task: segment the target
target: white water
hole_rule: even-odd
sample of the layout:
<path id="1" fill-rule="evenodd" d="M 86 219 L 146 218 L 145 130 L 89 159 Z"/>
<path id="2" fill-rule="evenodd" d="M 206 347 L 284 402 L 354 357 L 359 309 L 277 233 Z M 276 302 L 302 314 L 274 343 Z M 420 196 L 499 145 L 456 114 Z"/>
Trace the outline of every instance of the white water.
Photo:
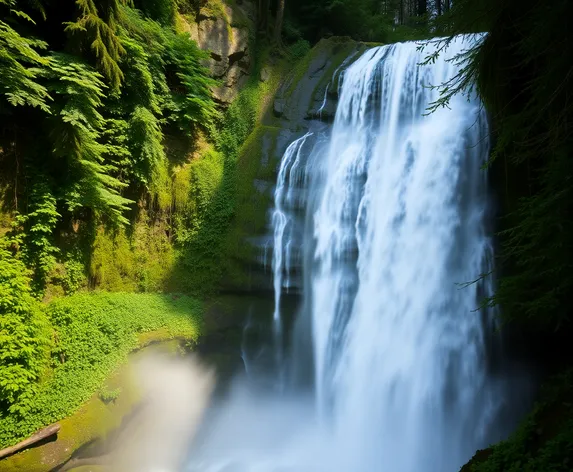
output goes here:
<path id="1" fill-rule="evenodd" d="M 418 66 L 430 50 L 418 51 L 415 43 L 398 44 L 369 50 L 345 71 L 336 116 L 327 146 L 309 149 L 310 132 L 290 145 L 281 163 L 275 197 L 273 270 L 275 289 L 274 327 L 278 338 L 282 339 L 281 292 L 288 286 L 289 252 L 295 242 L 296 210 L 301 185 L 306 185 L 308 198 L 304 199 L 307 225 L 300 229 L 305 260 L 304 294 L 306 309 L 301 309 L 301 326 L 312 330 L 312 355 L 293 353 L 294 360 L 313 363 L 314 381 L 311 395 L 296 392 L 261 394 L 239 386 L 213 418 L 205 438 L 196 451 L 189 470 L 207 472 L 454 472 L 488 442 L 502 395 L 488 378 L 484 364 L 484 336 L 489 314 L 475 309 L 480 303 L 478 290 L 491 291 L 491 283 L 460 286 L 488 270 L 492 244 L 487 234 L 487 193 L 485 173 L 481 170 L 489 151 L 487 122 L 477 98 L 454 97 L 448 107 L 424 117 L 427 106 L 439 96 L 428 86 L 443 83 L 458 72 L 451 58 L 470 45 L 459 37 L 432 65 Z"/>

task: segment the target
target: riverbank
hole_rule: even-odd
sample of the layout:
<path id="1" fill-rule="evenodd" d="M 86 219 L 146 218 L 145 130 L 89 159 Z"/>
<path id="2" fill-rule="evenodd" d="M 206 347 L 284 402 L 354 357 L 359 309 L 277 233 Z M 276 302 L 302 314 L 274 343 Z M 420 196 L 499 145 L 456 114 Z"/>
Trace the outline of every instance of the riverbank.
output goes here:
<path id="1" fill-rule="evenodd" d="M 62 426 L 57 440 L 20 452 L 0 461 L 0 470 L 8 472 L 16 471 L 37 472 L 48 471 L 70 458 L 79 447 L 107 434 L 119 427 L 123 418 L 132 410 L 139 397 L 138 389 L 133 385 L 128 354 L 149 345 L 170 340 L 181 340 L 171 346 L 175 348 L 182 344 L 191 347 L 198 340 L 202 324 L 202 304 L 192 298 L 176 295 L 108 293 L 77 294 L 55 301 L 45 309 L 51 325 L 51 343 L 42 380 L 34 388 L 34 401 L 25 414 L 5 413 L 0 422 L 0 447 L 6 447 L 15 444 L 45 426 L 57 422 Z"/>

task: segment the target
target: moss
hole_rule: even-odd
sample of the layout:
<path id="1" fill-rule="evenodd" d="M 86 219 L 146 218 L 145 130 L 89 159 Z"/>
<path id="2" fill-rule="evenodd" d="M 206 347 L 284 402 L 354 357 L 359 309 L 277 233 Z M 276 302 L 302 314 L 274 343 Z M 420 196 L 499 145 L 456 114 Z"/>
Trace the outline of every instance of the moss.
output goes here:
<path id="1" fill-rule="evenodd" d="M 227 22 L 229 22 L 225 6 L 225 2 L 222 0 L 208 0 L 205 5 L 201 7 L 201 12 L 207 15 L 219 18 L 223 18 Z"/>
<path id="2" fill-rule="evenodd" d="M 327 39 L 321 39 L 309 52 L 306 56 L 299 61 L 287 80 L 290 84 L 284 97 L 289 97 L 294 91 L 299 83 L 307 72 L 313 61 L 325 55 L 329 58 L 333 52 L 336 56 L 332 61 L 330 74 L 326 73 L 324 75 L 323 80 L 330 80 L 334 71 L 343 61 L 356 47 L 359 43 L 350 38 L 342 37 L 332 37 Z"/>
<path id="3" fill-rule="evenodd" d="M 249 137 L 242 148 L 238 159 L 236 196 L 237 200 L 236 217 L 227 237 L 226 242 L 226 253 L 230 255 L 227 261 L 226 282 L 235 285 L 243 286 L 247 283 L 244 272 L 244 263 L 252 259 L 252 247 L 244 240 L 248 236 L 254 236 L 265 233 L 267 218 L 267 212 L 272 202 L 272 196 L 267 192 L 261 192 L 255 188 L 255 180 L 270 181 L 274 180 L 274 174 L 277 164 L 276 143 L 280 128 L 265 126 L 258 126 Z"/>
<path id="4" fill-rule="evenodd" d="M 140 292 L 154 292 L 161 291 L 165 285 L 165 281 L 174 263 L 175 254 L 167 233 L 168 221 L 151 217 L 145 209 L 141 209 L 138 218 L 133 225 L 131 234 L 127 233 L 125 229 L 114 231 L 100 227 L 97 232 L 93 246 L 89 271 L 90 273 L 91 285 L 107 291 Z"/>
<path id="5" fill-rule="evenodd" d="M 203 296 L 212 296 L 229 277 L 235 280 L 241 279 L 242 271 L 235 260 L 247 258 L 249 249 L 243 238 L 248 234 L 244 228 L 260 228 L 264 223 L 264 217 L 269 201 L 256 193 L 253 180 L 257 178 L 261 160 L 261 151 L 256 148 L 259 138 L 272 128 L 256 126 L 268 117 L 274 95 L 289 64 L 286 60 L 280 61 L 270 68 L 270 78 L 264 82 L 258 80 L 261 66 L 268 63 L 270 47 L 262 47 L 256 56 L 252 75 L 245 87 L 229 107 L 218 129 L 214 133 L 214 147 L 207 146 L 198 157 L 191 175 L 189 211 L 178 211 L 176 236 L 179 243 L 175 266 L 168 283 L 168 289 Z"/>

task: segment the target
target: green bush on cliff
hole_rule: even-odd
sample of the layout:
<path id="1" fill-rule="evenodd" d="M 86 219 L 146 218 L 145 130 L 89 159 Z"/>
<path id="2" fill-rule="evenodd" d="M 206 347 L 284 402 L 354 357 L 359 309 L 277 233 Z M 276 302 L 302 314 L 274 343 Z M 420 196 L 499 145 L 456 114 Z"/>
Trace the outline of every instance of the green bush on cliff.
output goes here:
<path id="1" fill-rule="evenodd" d="M 532 411 L 516 431 L 508 439 L 497 444 L 488 449 L 479 451 L 469 463 L 463 468 L 461 472 L 570 472 L 573 468 L 573 371 L 569 371 L 552 379 L 545 387 L 540 396 L 540 400 Z"/>
<path id="2" fill-rule="evenodd" d="M 12 214 L 18 214 L 18 234 L 21 259 L 33 270 L 36 292 L 41 293 L 47 283 L 62 282 L 62 277 L 54 279 L 52 271 L 65 272 L 66 251 L 58 251 L 60 240 L 90 225 L 127 226 L 134 220 L 136 202 L 147 202 L 160 219 L 167 220 L 172 208 L 171 177 L 172 165 L 165 151 L 165 134 L 182 141 L 189 141 L 214 121 L 218 114 L 209 88 L 216 84 L 202 62 L 208 57 L 187 34 L 176 31 L 173 18 L 177 2 L 172 0 L 124 1 L 80 1 L 57 5 L 53 2 L 23 2 L 15 0 L 0 0 L 0 75 L 3 87 L 0 98 L 3 131 L 0 136 L 0 185 L 12 199 L 1 203 Z M 76 279 L 63 288 L 69 293 L 82 281 L 78 263 L 84 263 L 84 274 L 88 272 L 89 256 L 87 248 L 72 270 Z"/>
<path id="3" fill-rule="evenodd" d="M 237 160 L 241 147 L 255 127 L 257 120 L 260 115 L 265 95 L 269 90 L 269 84 L 259 81 L 258 76 L 261 52 L 259 51 L 251 78 L 212 130 L 212 137 L 215 149 L 211 148 L 196 162 L 191 163 L 191 182 L 186 210 L 179 211 L 175 218 L 175 231 L 176 239 L 179 243 L 178 261 L 170 287 L 192 293 L 204 295 L 214 292 L 223 275 L 227 262 L 226 258 L 231 257 L 224 245 L 236 211 L 238 186 L 250 184 L 252 182 L 240 182 L 237 170 Z"/>
<path id="4" fill-rule="evenodd" d="M 52 327 L 53 346 L 51 350 L 51 372 L 38 384 L 34 384 L 42 357 L 34 349 L 38 342 L 26 342 L 29 347 L 21 354 L 16 353 L 23 361 L 7 363 L 2 361 L 2 379 L 6 378 L 4 370 L 12 370 L 10 366 L 21 366 L 27 376 L 26 381 L 34 387 L 33 403 L 16 398 L 9 407 L 3 404 L 0 413 L 0 449 L 21 440 L 41 427 L 59 420 L 73 413 L 100 388 L 106 377 L 126 359 L 127 354 L 139 345 L 142 336 L 149 341 L 158 336 L 163 339 L 179 337 L 196 340 L 201 330 L 201 303 L 186 296 L 172 295 L 109 293 L 90 294 L 78 294 L 55 301 L 47 307 L 46 312 Z M 29 321 L 16 333 L 22 341 L 33 334 L 21 330 L 32 330 L 34 325 Z M 3 355 L 12 352 L 5 347 L 18 347 L 19 343 L 6 344 L 3 340 L 1 346 Z M 30 299 L 25 303 L 21 317 L 28 316 Z M 26 298 L 26 289 L 21 283 L 18 287 L 21 298 Z M 3 309 L 10 299 L 2 291 Z M 0 290 L 7 285 L 1 279 Z M 150 337 L 151 332 L 160 334 Z M 2 392 L 2 398 L 9 398 Z"/>

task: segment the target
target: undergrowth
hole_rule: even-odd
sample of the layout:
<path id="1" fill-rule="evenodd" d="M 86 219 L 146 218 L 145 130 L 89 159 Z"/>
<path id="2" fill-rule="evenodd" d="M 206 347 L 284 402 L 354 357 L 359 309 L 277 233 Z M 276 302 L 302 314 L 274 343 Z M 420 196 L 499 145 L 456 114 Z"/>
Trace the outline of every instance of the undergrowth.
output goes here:
<path id="1" fill-rule="evenodd" d="M 191 165 L 191 176 L 190 197 L 186 206 L 179 214 L 179 219 L 175 221 L 175 239 L 179 247 L 175 269 L 172 277 L 168 284 L 168 289 L 207 297 L 216 290 L 229 267 L 229 260 L 235 255 L 231 253 L 233 247 L 227 244 L 230 229 L 241 216 L 237 214 L 238 197 L 243 187 L 252 185 L 252 180 L 245 179 L 238 166 L 243 165 L 237 161 L 247 139 L 255 129 L 257 123 L 264 113 L 269 98 L 277 87 L 279 78 L 278 67 L 273 69 L 272 78 L 264 83 L 259 80 L 260 68 L 268 60 L 269 49 L 258 49 L 250 80 L 228 108 L 217 127 L 213 128 L 211 136 L 213 143 L 197 162 Z M 253 155 L 253 159 L 259 158 Z"/>
<path id="2" fill-rule="evenodd" d="M 540 400 L 515 433 L 510 438 L 495 445 L 491 449 L 479 451 L 471 462 L 463 468 L 463 472 L 570 472 L 573 468 L 573 371 L 569 371 L 551 380 L 541 393 Z"/>
<path id="3" fill-rule="evenodd" d="M 201 329 L 201 304 L 192 298 L 176 295 L 109 293 L 77 294 L 53 302 L 45 310 L 52 327 L 52 336 L 49 359 L 46 359 L 48 371 L 44 380 L 37 385 L 33 384 L 33 402 L 28 402 L 22 411 L 16 408 L 0 410 L 0 449 L 13 444 L 40 428 L 72 414 L 100 388 L 107 377 L 126 360 L 127 354 L 141 344 L 141 339 L 153 340 L 152 332 L 162 332 L 162 337 L 175 338 L 197 339 Z"/>

